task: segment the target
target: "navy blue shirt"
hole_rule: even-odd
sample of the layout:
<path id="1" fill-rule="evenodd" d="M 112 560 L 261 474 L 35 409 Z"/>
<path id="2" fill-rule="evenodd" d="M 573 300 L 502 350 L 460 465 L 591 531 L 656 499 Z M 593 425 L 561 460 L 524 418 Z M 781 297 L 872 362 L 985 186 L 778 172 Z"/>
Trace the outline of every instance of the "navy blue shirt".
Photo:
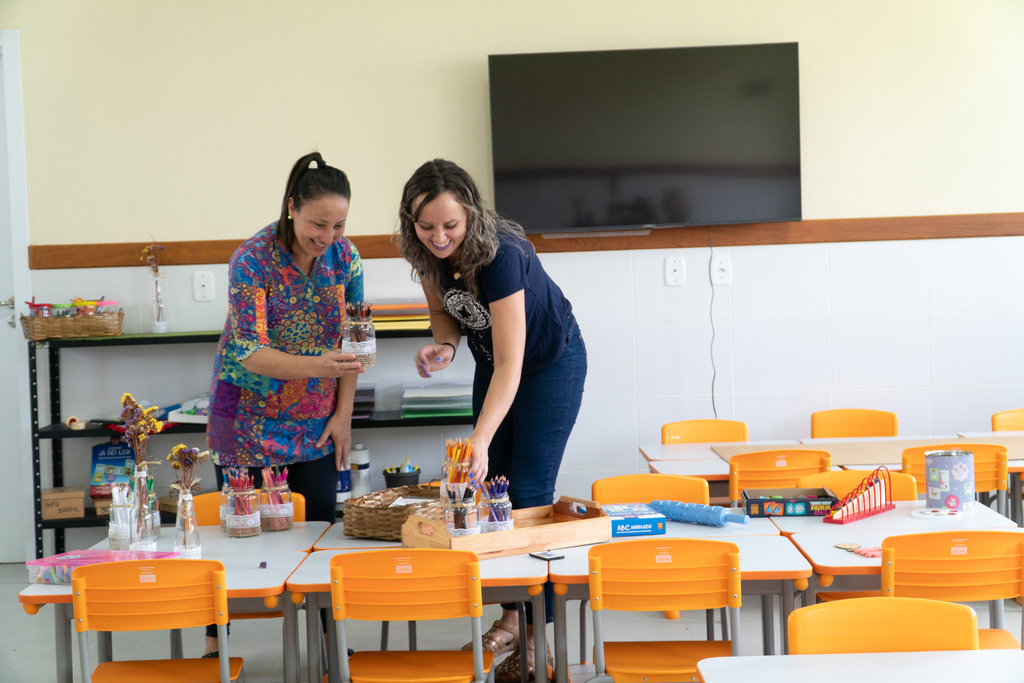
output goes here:
<path id="1" fill-rule="evenodd" d="M 446 312 L 459 322 L 477 364 L 493 365 L 494 361 L 489 302 L 500 300 L 524 289 L 526 329 L 523 374 L 544 370 L 558 360 L 566 344 L 572 308 L 560 289 L 545 272 L 531 244 L 523 238 L 501 234 L 495 258 L 477 272 L 479 295 L 474 299 L 468 292 L 464 282 L 448 276 L 446 269 L 442 269 L 441 284 L 445 291 L 443 302 Z M 516 240 L 521 241 L 522 249 L 517 246 Z"/>

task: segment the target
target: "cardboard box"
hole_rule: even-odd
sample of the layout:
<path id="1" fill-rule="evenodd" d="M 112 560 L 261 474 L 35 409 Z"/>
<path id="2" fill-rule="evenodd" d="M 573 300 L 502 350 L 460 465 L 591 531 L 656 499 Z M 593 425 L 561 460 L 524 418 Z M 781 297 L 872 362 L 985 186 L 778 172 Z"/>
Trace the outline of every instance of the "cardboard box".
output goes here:
<path id="1" fill-rule="evenodd" d="M 604 505 L 603 509 L 610 516 L 612 528 L 612 537 L 632 537 L 654 535 L 662 535 L 666 533 L 666 517 L 648 505 L 640 503 L 631 503 L 627 504 L 618 504 Z"/>
<path id="2" fill-rule="evenodd" d="M 543 506 L 513 510 L 514 529 L 463 536 L 449 536 L 443 519 L 423 516 L 423 514 L 444 514 L 440 505 L 434 510 L 424 510 L 419 514 L 410 515 L 401 528 L 402 543 L 403 547 L 414 547 L 468 550 L 476 552 L 480 560 L 540 551 L 605 542 L 611 539 L 610 519 L 596 502 L 563 496 L 552 506 Z"/>
<path id="3" fill-rule="evenodd" d="M 816 516 L 825 517 L 839 498 L 828 488 L 780 488 L 778 489 L 743 489 L 742 494 L 746 514 L 753 517 L 796 516 Z"/>
<path id="4" fill-rule="evenodd" d="M 104 499 L 100 499 L 94 500 L 95 510 L 96 515 L 102 517 L 109 516 L 109 512 L 112 501 L 109 497 Z"/>
<path id="5" fill-rule="evenodd" d="M 83 518 L 85 514 L 85 489 L 83 485 L 74 487 L 50 488 L 42 489 L 42 519 L 49 520 Z"/>

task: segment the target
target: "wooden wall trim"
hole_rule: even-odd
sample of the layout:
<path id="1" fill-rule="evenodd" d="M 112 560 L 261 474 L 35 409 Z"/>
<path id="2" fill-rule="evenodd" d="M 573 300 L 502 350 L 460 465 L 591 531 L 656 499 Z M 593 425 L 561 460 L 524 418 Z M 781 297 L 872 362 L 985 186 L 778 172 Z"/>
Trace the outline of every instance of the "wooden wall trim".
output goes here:
<path id="1" fill-rule="evenodd" d="M 1024 213 L 989 214 L 810 220 L 795 222 L 761 223 L 710 226 L 710 238 L 715 247 L 761 245 L 958 238 L 1024 235 Z M 536 235 L 529 236 L 539 253 L 549 253 L 703 247 L 708 245 L 709 230 L 707 226 L 651 230 L 647 235 L 601 236 L 586 235 L 552 238 Z M 137 267 L 143 265 L 142 250 L 149 243 L 113 243 L 108 244 L 52 245 L 29 245 L 29 266 L 34 270 L 109 267 Z M 165 248 L 160 260 L 163 265 L 192 265 L 226 263 L 243 240 L 225 240 L 163 242 Z M 389 235 L 357 235 L 350 238 L 364 259 L 397 258 L 399 254 Z"/>

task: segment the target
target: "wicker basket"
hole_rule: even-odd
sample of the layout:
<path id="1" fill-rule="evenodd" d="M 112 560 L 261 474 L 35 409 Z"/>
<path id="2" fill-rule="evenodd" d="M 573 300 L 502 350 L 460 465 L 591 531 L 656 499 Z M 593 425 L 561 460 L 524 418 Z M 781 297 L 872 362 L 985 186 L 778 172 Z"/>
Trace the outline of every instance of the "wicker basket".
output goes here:
<path id="1" fill-rule="evenodd" d="M 426 510 L 439 505 L 439 487 L 428 485 L 405 486 L 383 490 L 345 501 L 344 508 L 344 534 L 348 536 L 395 541 L 400 541 L 402 525 L 411 514 L 423 514 Z M 412 504 L 407 506 L 387 507 L 399 497 L 435 498 L 437 502 Z"/>
<path id="2" fill-rule="evenodd" d="M 25 338 L 30 341 L 37 341 L 54 338 L 72 338 L 89 337 L 120 336 L 124 314 L 120 309 L 115 313 L 107 313 L 92 315 L 80 315 L 64 317 L 33 317 L 21 316 L 21 322 Z"/>

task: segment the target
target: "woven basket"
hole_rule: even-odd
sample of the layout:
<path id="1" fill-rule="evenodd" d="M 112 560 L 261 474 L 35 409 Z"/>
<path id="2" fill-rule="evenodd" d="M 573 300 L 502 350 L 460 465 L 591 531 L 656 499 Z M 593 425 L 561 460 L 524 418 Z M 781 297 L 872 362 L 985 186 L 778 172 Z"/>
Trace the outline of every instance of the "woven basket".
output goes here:
<path id="1" fill-rule="evenodd" d="M 116 312 L 91 315 L 79 315 L 64 317 L 33 317 L 21 316 L 21 322 L 25 338 L 30 341 L 37 341 L 54 338 L 70 338 L 116 336 L 120 336 L 123 318 L 123 309 Z"/>
<path id="2" fill-rule="evenodd" d="M 344 501 L 344 534 L 348 536 L 395 541 L 401 541 L 401 526 L 411 514 L 422 514 L 426 510 L 439 504 L 439 487 L 427 485 L 414 485 L 387 489 Z M 435 498 L 437 502 L 412 504 L 407 506 L 387 507 L 399 497 Z"/>

